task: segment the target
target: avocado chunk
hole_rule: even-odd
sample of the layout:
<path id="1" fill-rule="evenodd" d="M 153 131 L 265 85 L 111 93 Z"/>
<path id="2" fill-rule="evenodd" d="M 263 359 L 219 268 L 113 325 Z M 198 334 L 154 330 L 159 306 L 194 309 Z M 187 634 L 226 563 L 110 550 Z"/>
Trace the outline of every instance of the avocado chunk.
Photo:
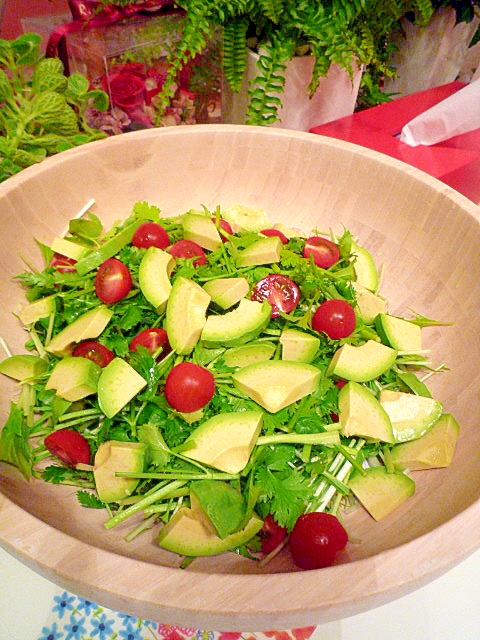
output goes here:
<path id="1" fill-rule="evenodd" d="M 56 395 L 68 401 L 73 402 L 81 399 L 97 392 L 99 378 L 102 370 L 101 367 L 91 360 L 87 358 L 68 356 L 57 362 L 46 384 L 45 389 L 50 390 L 55 390 Z"/>
<path id="2" fill-rule="evenodd" d="M 355 291 L 356 301 L 356 305 L 355 310 L 358 316 L 364 323 L 369 325 L 373 324 L 379 313 L 384 313 L 386 310 L 386 300 L 381 296 L 371 291 L 357 282 L 353 282 L 352 284 Z"/>
<path id="3" fill-rule="evenodd" d="M 312 393 L 316 390 L 320 377 L 320 369 L 310 364 L 281 360 L 276 360 L 250 364 L 236 371 L 232 376 L 233 383 L 238 389 L 271 413 L 275 413 L 303 397 Z"/>
<path id="4" fill-rule="evenodd" d="M 206 347 L 215 347 L 220 346 L 231 347 L 235 347 L 255 339 L 268 324 L 271 317 L 271 305 L 266 301 L 254 301 L 243 298 L 235 309 L 222 315 L 209 315 L 201 332 L 201 340 Z"/>
<path id="5" fill-rule="evenodd" d="M 46 371 L 48 367 L 48 362 L 41 358 L 32 354 L 20 354 L 16 355 L 13 355 L 0 362 L 0 373 L 19 381 L 26 381 L 37 377 Z"/>
<path id="6" fill-rule="evenodd" d="M 253 363 L 266 361 L 272 358 L 276 350 L 276 346 L 270 342 L 260 342 L 260 341 L 242 345 L 238 347 L 227 349 L 222 356 L 227 366 L 232 367 L 243 367 Z"/>
<path id="7" fill-rule="evenodd" d="M 242 230 L 247 231 L 258 232 L 263 229 L 271 227 L 271 223 L 264 209 L 258 209 L 250 208 L 246 206 L 237 204 L 231 207 L 221 210 L 221 216 L 230 223 L 234 231 Z"/>
<path id="8" fill-rule="evenodd" d="M 117 441 L 108 441 L 101 443 L 95 455 L 93 472 L 97 493 L 100 500 L 107 503 L 119 501 L 131 495 L 139 483 L 139 479 L 135 478 L 116 476 L 116 472 L 143 472 L 146 449 L 146 445 L 142 443 Z"/>
<path id="9" fill-rule="evenodd" d="M 116 357 L 105 367 L 101 370 L 101 374 L 98 383 L 98 399 L 101 410 L 105 414 L 107 418 L 111 418 L 119 412 L 136 395 L 146 386 L 147 382 L 134 368 L 121 358 Z"/>
<path id="10" fill-rule="evenodd" d="M 71 351 L 72 345 L 87 339 L 99 337 L 110 321 L 113 315 L 113 310 L 103 304 L 88 311 L 79 317 L 53 337 L 49 343 L 45 348 L 47 352 L 60 356 L 66 355 L 70 355 Z"/>
<path id="11" fill-rule="evenodd" d="M 190 500 L 192 512 L 204 522 L 205 526 L 222 539 L 242 528 L 245 519 L 246 505 L 241 493 L 227 482 L 216 480 L 198 480 L 190 483 Z"/>
<path id="12" fill-rule="evenodd" d="M 380 520 L 388 515 L 398 507 L 415 492 L 415 482 L 408 476 L 400 471 L 392 472 L 387 472 L 386 468 L 381 466 L 367 468 L 364 475 L 356 472 L 350 479 L 349 484 L 351 490 L 359 501 L 375 520 Z"/>
<path id="13" fill-rule="evenodd" d="M 239 251 L 236 260 L 236 267 L 241 267 L 254 266 L 279 262 L 282 245 L 281 239 L 277 236 L 265 236 L 254 242 L 243 250 Z"/>
<path id="14" fill-rule="evenodd" d="M 383 342 L 400 351 L 414 352 L 422 350 L 422 336 L 421 327 L 405 319 L 390 315 L 385 313 L 380 313 L 375 320 L 375 324 L 377 331 Z"/>
<path id="15" fill-rule="evenodd" d="M 56 311 L 55 294 L 43 297 L 22 306 L 18 314 L 20 320 L 24 326 L 34 323 L 40 319 L 45 318 L 49 316 Z"/>
<path id="16" fill-rule="evenodd" d="M 249 285 L 247 279 L 242 277 L 235 278 L 220 278 L 206 282 L 203 286 L 204 290 L 211 296 L 212 301 L 225 310 L 233 306 L 246 296 L 249 291 Z"/>
<path id="17" fill-rule="evenodd" d="M 372 256 L 368 250 L 354 242 L 352 242 L 351 251 L 355 258 L 353 265 L 356 278 L 356 282 L 371 291 L 376 293 L 379 283 L 379 278 L 376 266 Z"/>
<path id="18" fill-rule="evenodd" d="M 83 257 L 88 251 L 88 248 L 75 242 L 59 237 L 55 237 L 52 243 L 51 248 L 54 252 L 72 259 L 73 260 L 77 261 Z"/>
<path id="19" fill-rule="evenodd" d="M 415 439 L 420 437 L 430 430 L 435 423 L 441 416 L 443 408 L 441 402 L 432 398 L 409 393 L 400 392 L 386 389 L 382 389 L 379 396 L 380 403 L 388 415 L 392 424 L 394 438 L 396 442 L 403 442 Z"/>
<path id="20" fill-rule="evenodd" d="M 144 254 L 140 263 L 138 276 L 140 289 L 147 300 L 160 313 L 165 309 L 172 287 L 170 280 L 170 276 L 175 264 L 175 260 L 173 256 L 167 252 L 152 246 L 147 249 Z"/>
<path id="21" fill-rule="evenodd" d="M 254 514 L 244 528 L 228 535 L 222 539 L 206 527 L 202 521 L 187 507 L 181 507 L 173 516 L 169 522 L 160 531 L 158 541 L 160 547 L 184 556 L 209 556 L 219 554 L 245 544 L 259 532 L 263 525 L 263 520 Z"/>
<path id="22" fill-rule="evenodd" d="M 364 382 L 373 380 L 392 367 L 397 357 L 397 351 L 387 346 L 373 340 L 369 340 L 358 346 L 353 346 L 349 344 L 342 345 L 335 353 L 327 369 L 327 375 L 341 378 L 358 382 Z"/>
<path id="23" fill-rule="evenodd" d="M 198 426 L 190 435 L 179 449 L 184 456 L 228 473 L 235 474 L 241 472 L 247 463 L 263 424 L 263 415 L 261 411 L 236 412 L 220 413 L 213 416 Z"/>
<path id="24" fill-rule="evenodd" d="M 107 259 L 114 256 L 124 247 L 131 242 L 136 229 L 141 225 L 143 221 L 137 218 L 132 222 L 128 223 L 111 237 L 96 248 L 87 252 L 75 265 L 75 269 L 80 275 L 84 275 L 97 268 Z"/>
<path id="25" fill-rule="evenodd" d="M 209 250 L 214 250 L 221 246 L 222 240 L 214 222 L 211 217 L 198 213 L 189 212 L 183 215 L 181 221 L 185 239 L 190 240 L 195 242 L 203 248 Z"/>
<path id="26" fill-rule="evenodd" d="M 165 325 L 171 347 L 178 354 L 187 355 L 193 350 L 199 339 L 206 322 L 206 312 L 211 299 L 208 293 L 199 285 L 189 279 L 179 276 L 174 281 L 167 305 Z"/>
<path id="27" fill-rule="evenodd" d="M 407 469 L 412 471 L 435 468 L 448 467 L 453 459 L 460 426 L 452 414 L 443 414 L 427 433 L 419 438 L 414 440 L 395 445 L 391 451 L 391 460 L 396 469 L 402 470 Z"/>
<path id="28" fill-rule="evenodd" d="M 395 442 L 390 418 L 380 403 L 371 391 L 359 383 L 351 381 L 341 388 L 338 396 L 339 418 L 342 434 L 347 437 L 356 436 L 391 443 Z"/>
<path id="29" fill-rule="evenodd" d="M 320 339 L 308 333 L 295 329 L 285 328 L 280 337 L 280 343 L 282 346 L 282 359 L 299 362 L 310 363 L 313 361 L 320 345 Z"/>

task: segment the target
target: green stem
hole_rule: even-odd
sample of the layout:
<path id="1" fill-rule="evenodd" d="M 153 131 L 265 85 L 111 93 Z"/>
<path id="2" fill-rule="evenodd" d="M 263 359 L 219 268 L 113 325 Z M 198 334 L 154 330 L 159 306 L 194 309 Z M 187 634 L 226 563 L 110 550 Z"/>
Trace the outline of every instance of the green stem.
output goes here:
<path id="1" fill-rule="evenodd" d="M 153 526 L 156 520 L 156 514 L 153 514 L 141 523 L 134 529 L 128 534 L 124 537 L 125 541 L 130 542 L 136 537 L 144 531 L 147 530 Z"/>
<path id="2" fill-rule="evenodd" d="M 238 478 L 238 476 L 224 473 L 204 473 L 182 472 L 144 472 L 140 473 L 132 472 L 116 472 L 116 477 L 122 477 L 146 479 L 169 480 L 181 480 L 186 482 L 192 480 L 201 480 L 205 479 L 214 480 L 234 480 Z"/>
<path id="3" fill-rule="evenodd" d="M 279 434 L 260 436 L 256 441 L 257 446 L 275 444 L 309 444 L 316 445 L 335 446 L 340 444 L 340 439 L 338 431 L 325 432 L 308 434 L 301 434 L 293 433 Z"/>
<path id="4" fill-rule="evenodd" d="M 127 519 L 131 516 L 141 511 L 146 507 L 158 501 L 170 498 L 173 492 L 177 491 L 181 487 L 185 485 L 186 481 L 174 481 L 161 487 L 143 499 L 112 517 L 103 524 L 106 529 L 111 529 Z"/>

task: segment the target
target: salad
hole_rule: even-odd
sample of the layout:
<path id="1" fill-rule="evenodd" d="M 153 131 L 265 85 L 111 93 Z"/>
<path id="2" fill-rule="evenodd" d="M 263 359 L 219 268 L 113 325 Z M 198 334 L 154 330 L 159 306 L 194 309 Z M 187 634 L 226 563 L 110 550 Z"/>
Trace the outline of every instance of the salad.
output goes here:
<path id="1" fill-rule="evenodd" d="M 431 394 L 425 381 L 444 366 L 433 367 L 422 345 L 423 327 L 442 323 L 414 313 L 410 318 L 391 315 L 379 289 L 379 274 L 371 254 L 345 229 L 340 236 L 315 230 L 309 235 L 271 223 L 264 211 L 242 207 L 191 210 L 175 217 L 164 217 L 156 205 L 137 201 L 129 218 L 106 230 L 89 205 L 69 225 L 68 232 L 48 246 L 39 243 L 46 265 L 41 271 L 32 267 L 15 277 L 25 290 L 26 302 L 16 312 L 28 335 L 25 354 L 7 354 L 0 364 L 0 372 L 18 381 L 18 393 L 0 437 L 0 460 L 17 467 L 26 478 L 77 486 L 77 498 L 84 507 L 106 509 L 105 528 L 132 523 L 125 539 L 131 540 L 146 530 L 158 526 L 158 545 L 177 554 L 183 568 L 197 556 L 233 551 L 263 563 L 287 546 L 297 567 L 308 569 L 329 566 L 349 542 L 343 514 L 353 506 L 362 505 L 376 521 L 386 517 L 415 491 L 414 471 L 451 464 L 459 424 Z"/>

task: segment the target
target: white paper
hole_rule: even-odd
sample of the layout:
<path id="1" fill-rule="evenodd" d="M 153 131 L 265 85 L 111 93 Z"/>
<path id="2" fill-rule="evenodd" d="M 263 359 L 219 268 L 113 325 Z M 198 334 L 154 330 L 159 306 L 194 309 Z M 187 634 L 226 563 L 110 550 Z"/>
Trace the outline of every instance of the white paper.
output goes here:
<path id="1" fill-rule="evenodd" d="M 468 85 L 457 92 L 416 117 L 404 126 L 399 139 L 411 146 L 430 145 L 438 143 L 460 134 L 480 128 L 480 78 L 477 78 Z"/>

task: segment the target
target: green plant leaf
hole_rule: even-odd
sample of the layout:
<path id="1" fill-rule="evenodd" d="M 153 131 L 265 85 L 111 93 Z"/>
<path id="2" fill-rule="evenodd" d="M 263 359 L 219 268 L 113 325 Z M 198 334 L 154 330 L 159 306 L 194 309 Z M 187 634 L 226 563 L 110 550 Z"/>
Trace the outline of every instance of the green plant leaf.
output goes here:
<path id="1" fill-rule="evenodd" d="M 54 91 L 59 93 L 63 93 L 67 86 L 67 79 L 63 74 L 63 64 L 59 59 L 53 58 L 44 58 L 38 62 L 34 70 L 32 78 L 32 87 L 37 94 L 46 91 Z"/>
<path id="2" fill-rule="evenodd" d="M 14 94 L 11 86 L 10 81 L 5 71 L 0 68 L 0 102 L 12 99 Z"/>
<path id="3" fill-rule="evenodd" d="M 107 110 L 109 106 L 109 98 L 106 92 L 99 90 L 90 90 L 86 95 L 86 99 L 87 103 L 92 103 L 95 108 L 99 111 L 103 112 Z"/>
<path id="4" fill-rule="evenodd" d="M 66 110 L 68 106 L 64 97 L 54 91 L 46 91 L 34 96 L 31 105 L 33 115 L 34 113 L 35 120 L 44 125 L 53 120 L 56 121 L 62 121 Z"/>
<path id="5" fill-rule="evenodd" d="M 20 36 L 15 40 L 11 42 L 11 49 L 14 53 L 16 57 L 16 65 L 32 65 L 36 63 L 39 57 L 40 53 L 41 36 L 34 33 L 28 33 Z"/>
<path id="6" fill-rule="evenodd" d="M 13 401 L 10 405 L 10 411 L 9 416 L 0 436 L 0 460 L 13 465 L 19 469 L 27 480 L 31 477 L 32 471 L 32 456 L 30 446 L 28 442 L 29 433 L 27 425 L 24 419 L 23 413 Z"/>
<path id="7" fill-rule="evenodd" d="M 68 78 L 67 100 L 68 99 L 84 100 L 85 96 L 89 89 L 89 82 L 87 78 L 81 74 L 74 72 Z"/>
<path id="8" fill-rule="evenodd" d="M 47 131 L 52 132 L 56 132 L 60 135 L 67 136 L 73 136 L 79 132 L 79 125 L 77 115 L 73 109 L 65 102 L 62 114 L 55 118 L 52 118 L 43 123 Z"/>
<path id="9" fill-rule="evenodd" d="M 14 155 L 13 159 L 16 164 L 22 167 L 26 167 L 31 166 L 40 162 L 46 158 L 47 154 L 46 149 L 39 147 L 31 147 L 28 149 L 17 149 Z"/>

